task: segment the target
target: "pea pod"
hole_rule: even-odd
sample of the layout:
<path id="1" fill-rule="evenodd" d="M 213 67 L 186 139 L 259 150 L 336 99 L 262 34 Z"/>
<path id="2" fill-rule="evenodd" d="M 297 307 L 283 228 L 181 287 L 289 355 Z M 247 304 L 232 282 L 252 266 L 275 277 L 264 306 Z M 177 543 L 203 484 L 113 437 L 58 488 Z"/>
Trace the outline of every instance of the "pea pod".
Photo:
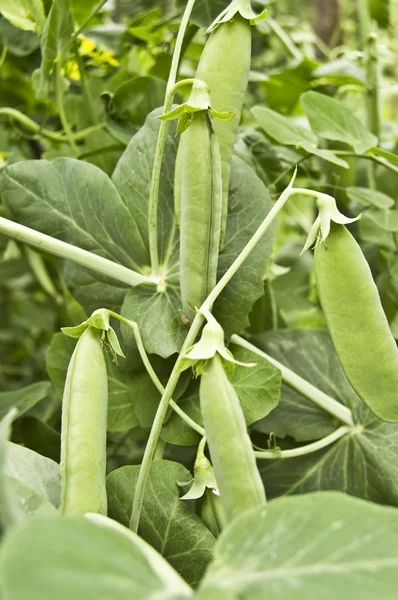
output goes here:
<path id="1" fill-rule="evenodd" d="M 262 505 L 266 502 L 264 487 L 258 471 L 243 412 L 237 395 L 225 372 L 220 355 L 216 353 L 206 364 L 201 375 L 200 390 L 200 403 L 203 420 L 215 474 L 220 494 L 220 501 L 227 523 L 245 511 L 256 506 Z"/>
<path id="2" fill-rule="evenodd" d="M 228 197 L 231 168 L 231 161 L 238 127 L 240 122 L 244 97 L 247 89 L 251 60 L 251 22 L 236 13 L 231 21 L 221 23 L 211 34 L 202 54 L 196 75 L 197 78 L 206 82 L 210 90 L 212 103 L 219 111 L 227 111 L 235 113 L 234 118 L 227 120 L 215 120 L 213 125 L 220 147 L 222 170 L 222 213 L 220 247 L 222 248 L 224 243 L 228 205 Z"/>
<path id="3" fill-rule="evenodd" d="M 181 134 L 180 145 L 180 157 L 176 160 L 180 174 L 176 174 L 179 198 L 176 198 L 176 206 L 181 205 L 180 222 L 180 282 L 182 302 L 184 315 L 191 320 L 195 314 L 195 307 L 199 307 L 216 284 L 222 201 L 221 166 L 218 143 L 207 110 L 194 113 L 188 129 Z"/>
<path id="4" fill-rule="evenodd" d="M 77 343 L 69 364 L 63 397 L 61 451 L 61 513 L 83 515 L 88 512 L 107 513 L 107 502 L 105 478 L 106 474 L 106 442 L 108 391 L 107 371 L 102 346 L 100 330 L 90 326 L 85 329 Z"/>
<path id="5" fill-rule="evenodd" d="M 382 307 L 379 295 L 367 262 L 357 242 L 344 226 L 332 222 L 330 232 L 325 242 L 315 246 L 315 276 L 321 304 L 338 358 L 351 385 L 360 397 L 376 416 L 385 421 L 398 422 L 398 350 Z"/>

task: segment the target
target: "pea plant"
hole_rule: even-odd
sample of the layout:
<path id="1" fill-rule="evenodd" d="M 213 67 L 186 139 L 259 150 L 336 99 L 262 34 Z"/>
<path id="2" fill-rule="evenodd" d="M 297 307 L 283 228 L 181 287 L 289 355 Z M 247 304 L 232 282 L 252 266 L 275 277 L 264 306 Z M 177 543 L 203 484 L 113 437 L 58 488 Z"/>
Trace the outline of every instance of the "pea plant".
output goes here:
<path id="1" fill-rule="evenodd" d="M 192 0 L 125 3 L 94 0 L 0 0 L 0 305 L 0 419 L 0 598 L 7 600 L 291 599 L 393 600 L 398 586 L 398 281 L 396 188 L 398 183 L 396 66 L 398 14 L 395 3 L 357 1 L 354 10 L 345 6 L 329 38 L 311 28 L 308 7 L 246 0 Z"/>

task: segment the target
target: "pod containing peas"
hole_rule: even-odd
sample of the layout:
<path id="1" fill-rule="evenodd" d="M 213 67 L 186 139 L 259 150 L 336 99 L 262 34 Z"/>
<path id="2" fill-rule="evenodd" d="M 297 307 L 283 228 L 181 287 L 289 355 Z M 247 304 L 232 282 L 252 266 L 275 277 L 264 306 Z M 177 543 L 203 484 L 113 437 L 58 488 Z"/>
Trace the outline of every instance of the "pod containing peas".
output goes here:
<path id="1" fill-rule="evenodd" d="M 336 352 L 348 380 L 358 395 L 377 417 L 388 422 L 398 422 L 398 349 L 383 309 L 378 291 L 368 264 L 358 243 L 345 227 L 345 223 L 352 221 L 338 212 L 333 198 L 321 194 L 318 200 L 319 215 L 306 246 L 316 240 L 314 255 L 316 283 L 321 304 Z"/>

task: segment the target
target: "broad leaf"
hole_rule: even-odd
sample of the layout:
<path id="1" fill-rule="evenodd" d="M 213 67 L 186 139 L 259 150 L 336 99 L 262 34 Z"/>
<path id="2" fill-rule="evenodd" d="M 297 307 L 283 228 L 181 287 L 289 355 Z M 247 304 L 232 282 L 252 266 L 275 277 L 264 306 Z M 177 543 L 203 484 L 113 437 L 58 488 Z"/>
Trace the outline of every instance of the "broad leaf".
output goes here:
<path id="1" fill-rule="evenodd" d="M 8 600 L 26 600 L 28 591 L 29 600 L 98 600 L 102 598 L 109 600 L 131 600 L 135 598 L 142 600 L 177 600 L 177 598 L 190 597 L 192 593 L 189 588 L 156 552 L 145 544 L 138 536 L 128 535 L 114 527 L 105 527 L 80 518 L 58 518 L 48 519 L 30 519 L 21 527 L 7 537 L 1 549 L 0 566 L 0 576 L 4 593 Z"/>
<path id="2" fill-rule="evenodd" d="M 263 337 L 268 353 L 323 391 L 352 410 L 355 426 L 352 432 L 325 449 L 301 457 L 262 462 L 260 466 L 269 497 L 322 490 L 336 490 L 383 504 L 398 505 L 398 429 L 395 424 L 389 424 L 378 419 L 361 401 L 350 386 L 340 366 L 327 331 L 281 331 Z M 309 440 L 323 437 L 338 427 L 337 421 L 319 409 L 308 400 L 297 394 L 283 395 L 280 404 L 263 422 L 262 429 L 277 436 L 289 435 L 299 440 Z"/>
<path id="3" fill-rule="evenodd" d="M 139 534 L 166 558 L 183 577 L 192 585 L 199 583 L 206 567 L 211 560 L 214 538 L 201 520 L 190 509 L 188 503 L 179 499 L 180 489 L 177 485 L 177 481 L 189 481 L 192 477 L 181 464 L 163 460 L 153 462 L 150 470 L 149 483 L 144 500 L 143 509 L 140 523 Z M 112 472 L 107 478 L 108 499 L 110 516 L 125 525 L 129 526 L 135 487 L 140 466 L 126 466 Z"/>
<path id="4" fill-rule="evenodd" d="M 377 138 L 371 133 L 366 128 L 354 115 L 339 102 L 327 96 L 316 92 L 311 91 L 301 95 L 301 102 L 312 129 L 319 136 L 329 140 L 334 140 L 342 142 L 352 146 L 357 153 L 362 154 L 377 144 Z"/>
<path id="5" fill-rule="evenodd" d="M 42 0 L 0 0 L 0 12 L 4 18 L 11 22 L 14 26 L 27 31 L 31 31 L 40 34 L 43 28 L 45 20 L 45 14 Z"/>
<path id="6" fill-rule="evenodd" d="M 296 600 L 306 600 L 318 598 L 325 600 L 390 600 L 395 597 L 398 583 L 398 513 L 396 509 L 382 507 L 335 493 L 321 493 L 273 501 L 264 508 L 251 510 L 235 521 L 222 535 L 216 545 L 214 561 L 206 575 L 201 588 L 202 598 L 244 598 L 248 600 L 285 600 L 289 598 Z"/>
<path id="7" fill-rule="evenodd" d="M 25 413 L 42 400 L 48 396 L 52 387 L 51 383 L 47 380 L 42 382 L 37 382 L 20 389 L 8 392 L 0 392 L 0 419 L 4 417 L 11 408 L 16 408 L 19 416 Z"/>
<path id="8" fill-rule="evenodd" d="M 330 150 L 317 149 L 318 140 L 317 136 L 310 130 L 300 125 L 296 124 L 293 120 L 263 106 L 256 106 L 251 110 L 256 120 L 260 126 L 268 136 L 276 140 L 281 145 L 293 146 L 315 155 L 320 158 L 343 167 L 348 167 L 347 163 L 338 157 Z"/>
<path id="9" fill-rule="evenodd" d="M 45 23 L 41 40 L 41 46 L 42 60 L 40 68 L 34 74 L 35 80 L 36 92 L 39 98 L 45 98 L 49 91 L 49 86 L 56 61 L 61 59 L 62 54 L 70 40 L 73 31 L 73 27 L 70 12 L 69 0 L 53 0 L 53 2 Z"/>
<path id="10" fill-rule="evenodd" d="M 31 489 L 38 495 L 48 500 L 55 507 L 59 507 L 60 491 L 60 469 L 57 463 L 29 449 L 10 442 L 6 442 L 6 463 L 5 472 L 8 476 L 20 482 Z"/>
<path id="11" fill-rule="evenodd" d="M 230 4 L 230 0 L 197 0 L 191 18 L 193 22 L 202 27 L 209 27 L 215 18 Z M 184 0 L 178 0 L 178 5 L 185 9 L 186 3 Z"/>
<path id="12" fill-rule="evenodd" d="M 86 23 L 89 18 L 93 15 L 95 15 L 96 11 L 103 5 L 103 0 L 69 0 L 70 4 L 70 8 L 73 20 L 75 24 L 79 27 Z"/>
<path id="13" fill-rule="evenodd" d="M 134 270 L 138 270 L 150 261 L 145 247 L 137 242 L 139 236 L 135 222 L 108 176 L 95 166 L 69 158 L 61 158 L 52 162 L 44 161 L 29 161 L 21 162 L 5 170 L 2 181 L 3 196 L 17 219 L 25 225 L 114 261 Z M 127 284 L 121 284 L 114 280 L 86 270 L 73 264 L 68 264 L 66 270 L 67 278 L 71 285 L 77 287 L 76 296 L 86 303 L 89 312 L 103 305 L 112 308 L 119 307 L 128 288 Z M 101 214 L 101 219 L 95 217 Z"/>
<path id="14" fill-rule="evenodd" d="M 345 191 L 350 200 L 355 203 L 364 206 L 372 206 L 381 209 L 388 209 L 393 207 L 395 203 L 394 199 L 387 195 L 381 192 L 369 188 L 357 187 L 346 187 Z"/>

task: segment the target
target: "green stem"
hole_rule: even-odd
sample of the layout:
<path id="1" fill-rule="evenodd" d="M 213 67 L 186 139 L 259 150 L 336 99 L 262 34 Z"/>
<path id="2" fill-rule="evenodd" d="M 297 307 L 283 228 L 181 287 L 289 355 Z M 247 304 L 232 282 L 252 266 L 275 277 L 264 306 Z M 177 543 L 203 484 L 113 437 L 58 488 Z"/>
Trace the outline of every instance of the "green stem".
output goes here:
<path id="1" fill-rule="evenodd" d="M 368 37 L 366 51 L 367 90 L 367 120 L 369 129 L 379 140 L 380 136 L 381 123 L 380 106 L 380 70 L 378 54 L 378 37 L 376 32 L 371 32 Z"/>
<path id="2" fill-rule="evenodd" d="M 268 361 L 280 370 L 284 383 L 285 383 L 312 402 L 350 427 L 354 426 L 353 416 L 351 410 L 326 394 L 298 375 L 287 367 L 270 356 L 243 338 L 237 335 L 233 335 L 230 340 L 235 344 L 247 349 Z"/>
<path id="3" fill-rule="evenodd" d="M 369 35 L 371 31 L 371 20 L 369 6 L 369 0 L 356 0 L 357 4 L 357 14 L 359 23 L 359 27 L 360 39 L 361 47 L 364 48 L 368 39 Z"/>
<path id="4" fill-rule="evenodd" d="M 335 155 L 348 156 L 353 156 L 358 158 L 367 159 L 372 161 L 390 170 L 395 173 L 398 173 L 398 166 L 396 166 L 387 160 L 384 159 L 373 154 L 359 154 L 354 152 L 346 151 L 334 151 Z"/>
<path id="5" fill-rule="evenodd" d="M 62 76 L 61 72 L 62 62 L 62 55 L 60 55 L 56 63 L 55 84 L 56 97 L 59 113 L 60 119 L 68 141 L 76 157 L 79 152 L 73 136 L 72 130 L 70 125 L 65 111 L 64 102 L 64 94 Z"/>
<path id="6" fill-rule="evenodd" d="M 152 272 L 155 276 L 159 274 L 158 232 L 157 223 L 157 217 L 159 193 L 160 180 L 164 149 L 166 144 L 168 125 L 168 121 L 161 120 L 159 132 L 156 146 L 150 188 L 148 214 L 149 236 L 149 244 Z M 164 113 L 169 112 L 172 106 L 173 96 L 173 90 L 176 83 L 178 68 L 184 36 L 188 25 L 190 16 L 196 0 L 188 0 L 181 22 L 175 45 L 167 86 L 164 105 Z"/>
<path id="7" fill-rule="evenodd" d="M 288 34 L 280 27 L 279 23 L 272 18 L 268 17 L 264 25 L 268 25 L 271 30 L 277 37 L 289 54 L 296 60 L 301 62 L 304 57 L 301 51 L 297 48 Z M 261 28 L 261 23 L 257 25 Z"/>
<path id="8" fill-rule="evenodd" d="M 345 425 L 340 427 L 330 434 L 315 442 L 297 448 L 286 450 L 282 450 L 254 451 L 254 454 L 257 459 L 281 459 L 292 458 L 309 454 L 324 448 L 332 444 L 339 439 L 353 431 L 353 427 Z"/>
<path id="9" fill-rule="evenodd" d="M 149 376 L 157 389 L 162 394 L 164 393 L 165 389 L 155 372 L 151 364 L 145 349 L 140 332 L 139 328 L 137 323 L 126 318 L 111 310 L 109 310 L 109 314 L 132 329 L 135 341 L 136 341 L 138 351 Z M 202 436 L 205 436 L 205 430 L 185 413 L 172 398 L 169 403 L 171 408 L 193 429 Z"/>
<path id="10" fill-rule="evenodd" d="M 162 439 L 159 439 L 154 455 L 154 460 L 161 460 L 163 459 L 163 455 L 166 444 Z"/>
<path id="11" fill-rule="evenodd" d="M 281 195 L 258 229 L 210 294 L 197 313 L 193 321 L 170 376 L 159 404 L 144 453 L 141 466 L 137 480 L 130 522 L 130 528 L 137 532 L 139 523 L 143 500 L 148 479 L 150 466 L 169 406 L 170 400 L 180 378 L 180 365 L 189 347 L 192 346 L 199 332 L 204 320 L 204 313 L 212 308 L 214 302 L 261 239 L 285 204 L 292 193 L 293 178 L 291 183 Z"/>
<path id="12" fill-rule="evenodd" d="M 67 243 L 7 219 L 0 217 L 0 232 L 16 240 L 37 248 L 42 251 L 52 254 L 98 272 L 133 287 L 143 283 L 157 283 L 152 277 L 147 277 L 116 263 L 73 245 Z"/>

